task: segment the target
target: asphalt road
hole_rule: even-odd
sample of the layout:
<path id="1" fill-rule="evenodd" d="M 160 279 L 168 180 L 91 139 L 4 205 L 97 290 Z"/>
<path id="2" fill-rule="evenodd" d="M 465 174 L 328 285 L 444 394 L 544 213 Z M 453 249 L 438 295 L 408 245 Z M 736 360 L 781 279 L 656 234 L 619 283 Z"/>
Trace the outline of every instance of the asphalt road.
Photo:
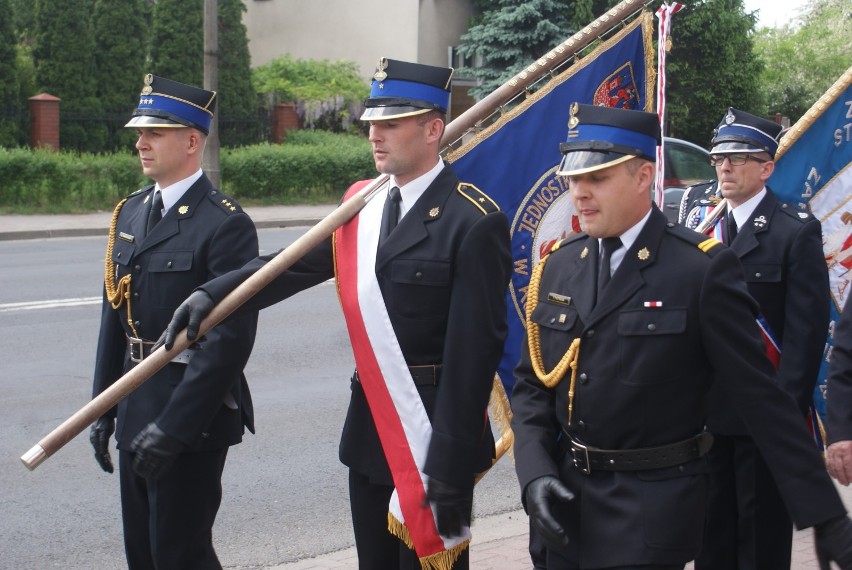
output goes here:
<path id="1" fill-rule="evenodd" d="M 102 472 L 93 459 L 86 431 L 30 473 L 18 458 L 89 400 L 100 309 L 105 238 L 66 238 L 60 239 L 0 242 L 0 422 L 0 569 L 37 570 L 50 568 L 110 570 L 124 568 L 117 476 Z M 263 568 L 349 547 L 353 544 L 346 487 L 347 471 L 337 460 L 338 439 L 346 409 L 353 359 L 333 284 L 323 284 L 262 312 L 258 337 L 247 372 L 254 399 L 258 432 L 231 449 L 223 481 L 224 495 L 213 537 L 221 560 L 227 568 Z M 519 509 L 518 490 L 510 458 L 503 459 L 477 487 L 475 515 L 482 516 Z M 261 230 L 261 248 L 270 252 L 298 237 L 302 230 Z"/>

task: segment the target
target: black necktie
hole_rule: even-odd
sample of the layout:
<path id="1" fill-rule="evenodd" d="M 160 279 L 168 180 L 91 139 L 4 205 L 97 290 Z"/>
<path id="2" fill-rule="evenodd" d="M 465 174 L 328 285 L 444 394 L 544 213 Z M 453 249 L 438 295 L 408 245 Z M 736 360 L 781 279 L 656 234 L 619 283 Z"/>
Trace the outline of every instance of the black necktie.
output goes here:
<path id="1" fill-rule="evenodd" d="M 728 211 L 726 215 L 727 220 L 726 225 L 725 243 L 729 245 L 733 242 L 737 234 L 737 226 L 735 218 L 732 212 Z"/>
<path id="2" fill-rule="evenodd" d="M 622 243 L 619 237 L 609 237 L 601 239 L 601 250 L 600 269 L 598 277 L 598 297 L 609 281 L 611 276 L 611 259 L 612 253 L 621 247 Z"/>
<path id="3" fill-rule="evenodd" d="M 390 189 L 384 205 L 380 233 L 379 245 L 381 245 L 388 237 L 397 224 L 399 219 L 399 205 L 401 198 L 401 194 L 399 188 L 395 186 Z"/>
<path id="4" fill-rule="evenodd" d="M 157 223 L 162 219 L 162 213 L 163 203 L 161 193 L 160 191 L 155 191 L 152 201 L 151 209 L 149 212 L 146 231 L 146 234 L 149 234 Z"/>

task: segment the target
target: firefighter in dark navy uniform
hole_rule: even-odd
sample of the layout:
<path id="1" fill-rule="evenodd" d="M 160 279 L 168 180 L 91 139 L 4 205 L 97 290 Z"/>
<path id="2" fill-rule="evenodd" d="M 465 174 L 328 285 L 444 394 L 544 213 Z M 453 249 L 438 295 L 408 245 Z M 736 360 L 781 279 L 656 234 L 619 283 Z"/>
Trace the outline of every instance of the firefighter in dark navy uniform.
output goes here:
<path id="1" fill-rule="evenodd" d="M 216 101 L 216 93 L 148 74 L 136 111 L 126 127 L 137 129 L 137 147 L 144 174 L 156 182 L 130 195 L 117 205 L 109 232 L 104 296 L 93 389 L 95 397 L 147 356 L 176 308 L 197 285 L 240 266 L 259 253 L 255 225 L 237 203 L 214 188 L 201 169 L 201 159 Z M 253 431 L 253 410 L 243 371 L 254 341 L 258 314 L 249 312 L 215 329 L 192 350 L 184 351 L 94 424 L 89 435 L 99 464 L 108 473 L 114 470 L 109 450 L 111 435 L 116 434 L 126 555 L 129 568 L 148 570 L 221 569 L 212 544 L 212 528 L 222 495 L 221 478 L 229 446 L 240 443 L 246 426 Z"/>
<path id="2" fill-rule="evenodd" d="M 525 508 L 548 546 L 548 569 L 681 569 L 700 552 L 708 487 L 706 455 L 713 438 L 704 429 L 704 411 L 709 389 L 717 383 L 742 417 L 773 473 L 798 527 L 816 526 L 817 546 L 824 558 L 840 559 L 843 568 L 852 568 L 852 524 L 791 398 L 774 384 L 774 373 L 756 324 L 757 306 L 749 295 L 737 255 L 716 240 L 671 223 L 651 201 L 655 154 L 660 137 L 657 114 L 573 104 L 567 142 L 561 144 L 563 158 L 559 172 L 569 178 L 569 190 L 585 232 L 561 242 L 536 267 L 528 289 L 527 332 L 512 398 L 515 462 Z"/>
<path id="3" fill-rule="evenodd" d="M 827 266 L 824 259 L 820 221 L 806 210 L 780 202 L 766 183 L 773 171 L 781 125 L 730 107 L 718 126 L 712 142 L 711 157 L 718 180 L 689 189 L 682 200 L 680 223 L 695 229 L 723 197 L 725 211 L 707 231 L 726 242 L 741 261 L 750 294 L 757 301 L 769 335 L 778 343 L 781 354 L 775 382 L 796 401 L 799 421 L 805 423 L 819 371 L 829 322 L 830 292 Z M 696 562 L 696 570 L 727 568 L 735 570 L 781 570 L 790 568 L 792 541 L 792 522 L 767 465 L 735 409 L 727 401 L 720 388 L 714 386 L 709 397 L 707 425 L 716 441 L 708 457 L 711 484 L 703 549 Z"/>
<path id="4" fill-rule="evenodd" d="M 391 178 L 381 189 L 377 210 L 371 210 L 372 201 L 334 235 L 306 255 L 243 306 L 247 308 L 263 308 L 334 276 L 336 271 L 358 264 L 360 285 L 362 276 L 378 280 L 380 294 L 365 306 L 364 313 L 386 309 L 406 372 L 398 377 L 385 376 L 384 383 L 404 390 L 407 382 L 414 382 L 419 403 L 407 403 L 419 410 L 421 402 L 431 426 L 431 439 L 424 444 L 425 457 L 421 473 L 427 477 L 426 497 L 416 501 L 433 505 L 435 525 L 443 538 L 458 538 L 470 521 L 475 475 L 489 468 L 494 456 L 494 442 L 487 416 L 487 404 L 506 334 L 506 291 L 510 268 L 508 218 L 484 192 L 459 180 L 451 167 L 438 157 L 449 101 L 451 69 L 381 58 L 361 120 L 370 121 L 370 136 L 377 170 Z M 389 503 L 400 475 L 391 468 L 405 446 L 392 446 L 387 453 L 380 430 L 393 409 L 370 400 L 364 371 L 360 366 L 351 383 L 352 394 L 339 448 L 340 459 L 349 469 L 350 502 L 360 569 L 384 570 L 422 568 L 413 550 L 389 531 Z M 272 258 L 264 255 L 241 269 L 204 285 L 179 308 L 166 333 L 166 346 L 170 347 L 176 333 L 186 326 L 189 338 L 213 305 Z M 468 568 L 468 551 L 462 543 L 439 567 Z M 389 234 L 361 250 L 362 227 L 389 230 Z M 340 249 L 349 228 L 358 228 L 358 253 Z M 397 226 L 386 225 L 392 211 L 399 212 Z M 353 312 L 339 293 L 348 323 Z M 338 292 L 348 290 L 342 275 L 338 274 Z M 357 364 L 360 351 L 353 337 Z"/>

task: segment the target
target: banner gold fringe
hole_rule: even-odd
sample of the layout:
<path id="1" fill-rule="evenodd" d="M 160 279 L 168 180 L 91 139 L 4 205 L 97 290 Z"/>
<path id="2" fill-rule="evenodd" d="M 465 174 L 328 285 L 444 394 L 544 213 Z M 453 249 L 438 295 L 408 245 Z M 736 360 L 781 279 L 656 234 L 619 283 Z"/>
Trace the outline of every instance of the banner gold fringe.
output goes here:
<path id="1" fill-rule="evenodd" d="M 451 570 L 456 561 L 463 551 L 469 546 L 470 540 L 467 540 L 452 548 L 426 557 L 419 558 L 422 570 Z M 388 513 L 388 531 L 406 544 L 408 548 L 414 550 L 414 546 L 407 529 L 404 524 L 390 513 Z"/>

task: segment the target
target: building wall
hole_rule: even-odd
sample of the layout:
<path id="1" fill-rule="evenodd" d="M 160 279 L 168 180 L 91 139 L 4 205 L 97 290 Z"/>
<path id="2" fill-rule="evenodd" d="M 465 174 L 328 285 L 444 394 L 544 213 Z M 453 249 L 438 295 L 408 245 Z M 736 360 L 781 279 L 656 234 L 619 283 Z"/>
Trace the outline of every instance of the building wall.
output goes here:
<path id="1" fill-rule="evenodd" d="M 262 65 L 274 58 L 288 53 L 298 59 L 355 60 L 366 80 L 371 77 L 379 57 L 443 66 L 448 65 L 448 47 L 457 45 L 461 34 L 467 29 L 472 11 L 471 0 L 245 0 L 247 11 L 243 18 L 248 32 L 252 66 Z"/>

